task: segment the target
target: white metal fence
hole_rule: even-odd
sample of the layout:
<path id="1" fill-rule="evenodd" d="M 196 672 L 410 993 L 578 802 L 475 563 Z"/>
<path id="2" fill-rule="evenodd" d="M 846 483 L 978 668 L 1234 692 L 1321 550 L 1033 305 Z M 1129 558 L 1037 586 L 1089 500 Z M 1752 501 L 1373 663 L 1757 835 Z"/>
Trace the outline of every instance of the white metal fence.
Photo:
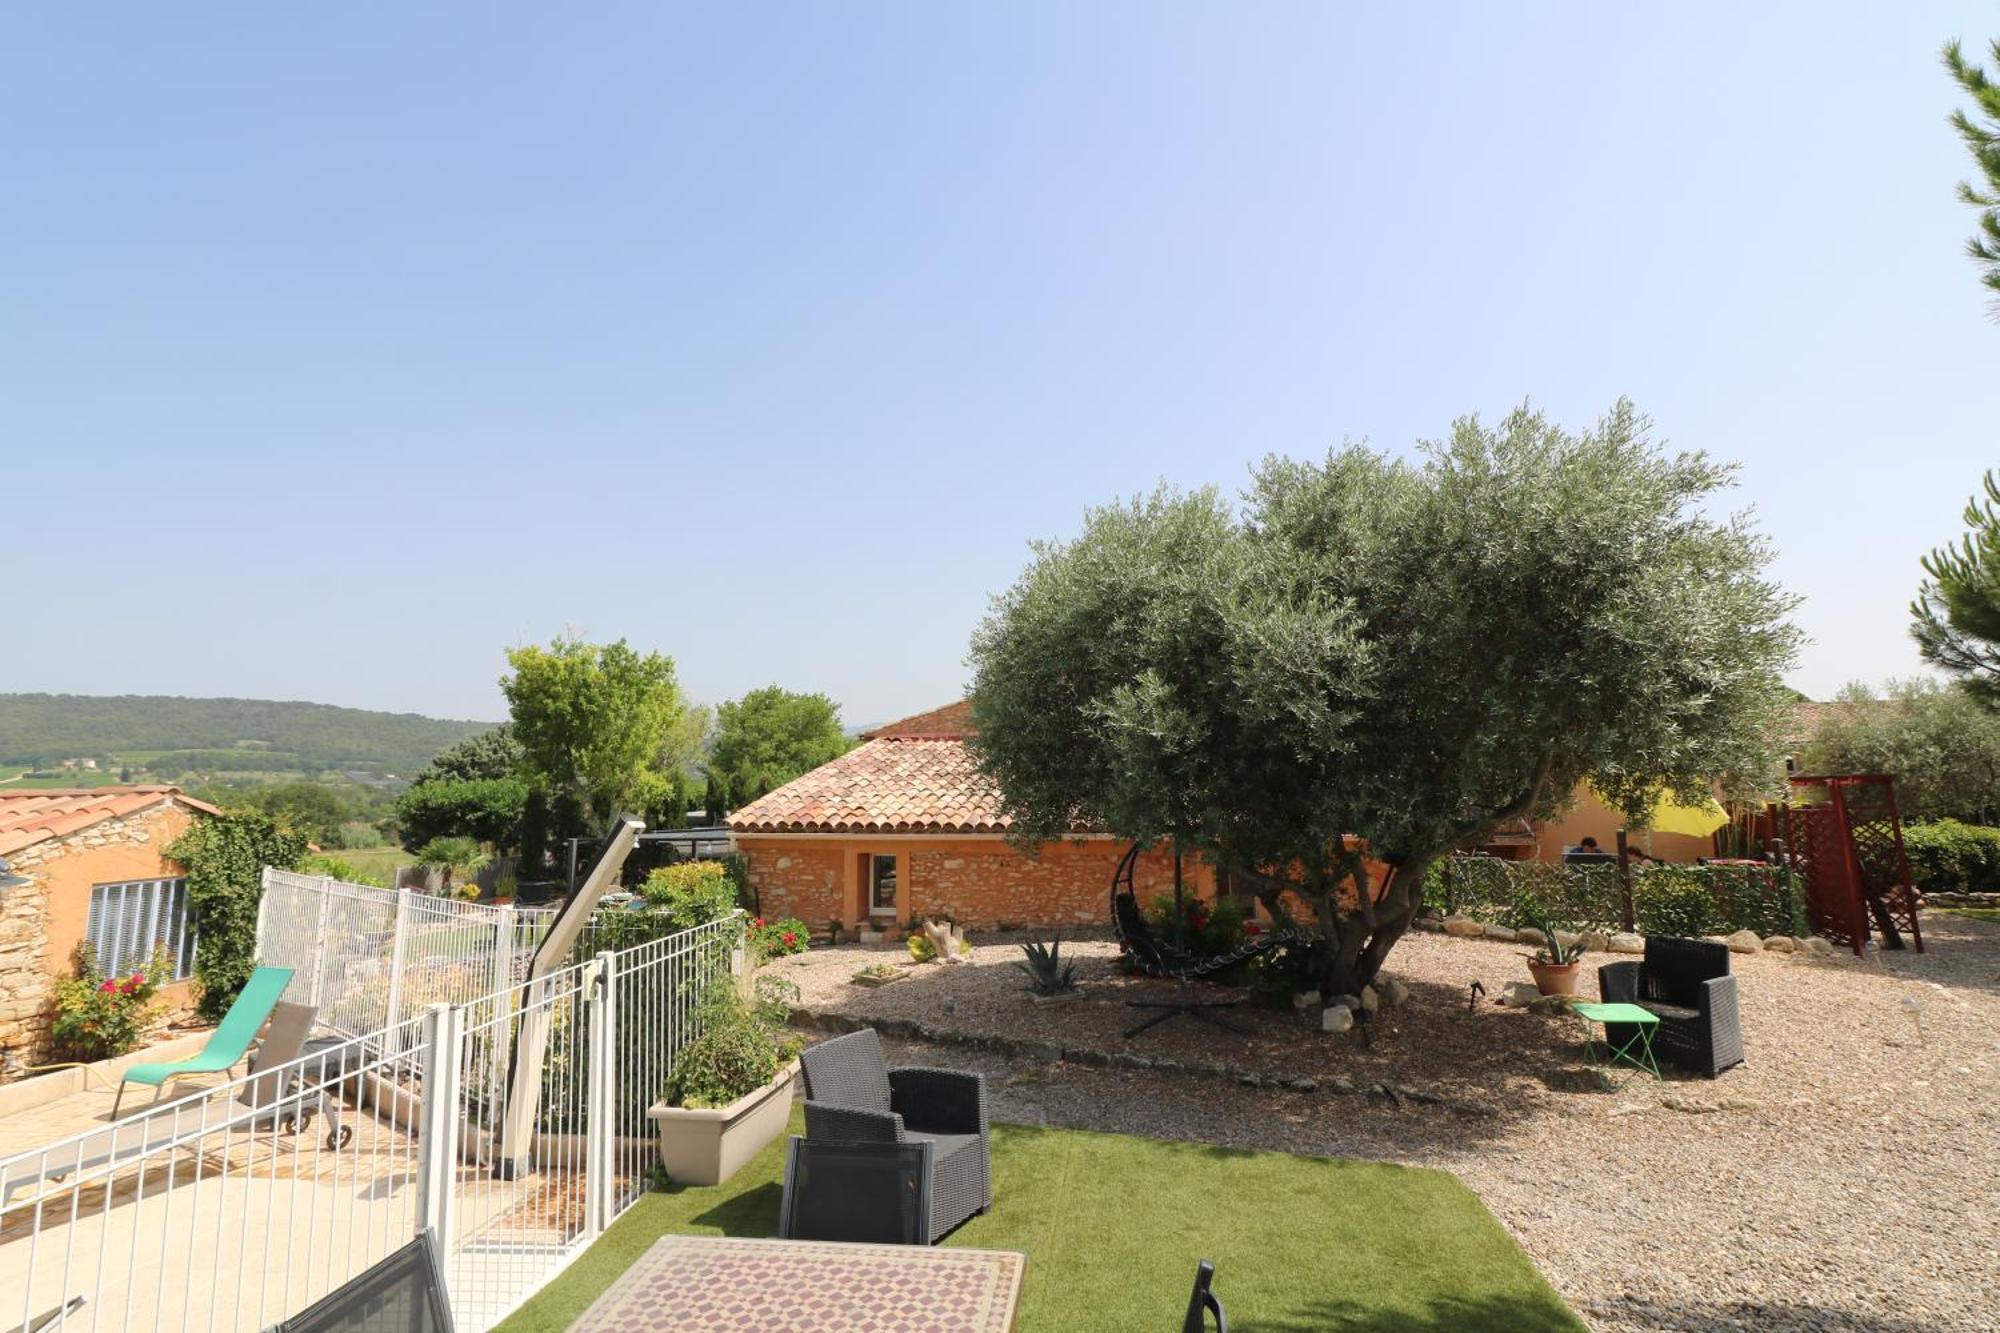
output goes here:
<path id="1" fill-rule="evenodd" d="M 350 1021 L 370 1004 L 421 1006 L 392 1024 L 320 1037 L 302 1057 L 0 1161 L 0 1329 L 26 1329 L 47 1312 L 64 1311 L 51 1328 L 256 1331 L 300 1310 L 429 1226 L 439 1238 L 455 1320 L 463 1330 L 486 1330 L 544 1284 L 643 1193 L 654 1154 L 646 1113 L 695 1030 L 702 994 L 744 969 L 742 915 L 578 963 L 532 981 L 512 972 L 502 985 L 449 1001 L 410 974 L 440 957 L 447 972 L 471 958 L 495 965 L 519 954 L 513 944 L 480 955 L 460 938 L 503 939 L 483 921 L 421 922 L 404 901 L 401 931 L 367 895 L 320 891 L 309 924 L 326 945 L 317 952 L 287 943 L 290 917 L 273 917 L 271 940 L 300 971 L 306 991 Z M 400 963 L 380 978 L 367 961 L 401 938 Z M 389 938 L 361 946 L 343 932 L 386 932 Z"/>
<path id="2" fill-rule="evenodd" d="M 387 890 L 267 867 L 259 918 L 257 962 L 295 969 L 284 999 L 317 1006 L 320 1026 L 350 1035 L 394 1028 L 432 1003 L 461 1004 L 523 980 L 532 954 L 555 917 L 555 908 L 494 906 L 429 895 L 409 889 Z"/>

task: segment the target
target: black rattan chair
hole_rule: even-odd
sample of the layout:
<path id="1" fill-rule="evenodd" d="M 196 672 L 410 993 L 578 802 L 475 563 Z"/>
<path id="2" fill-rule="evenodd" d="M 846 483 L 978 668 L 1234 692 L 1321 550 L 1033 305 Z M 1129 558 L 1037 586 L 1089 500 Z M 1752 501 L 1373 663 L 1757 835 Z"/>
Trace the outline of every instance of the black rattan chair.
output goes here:
<path id="1" fill-rule="evenodd" d="M 783 1216 L 811 1220 L 814 1231 L 840 1230 L 843 1198 L 853 1210 L 853 1235 L 817 1236 L 821 1239 L 859 1239 L 893 1230 L 898 1223 L 883 1210 L 903 1207 L 902 1186 L 873 1189 L 841 1188 L 833 1183 L 863 1170 L 872 1153 L 886 1179 L 900 1180 L 912 1161 L 907 1146 L 920 1143 L 921 1192 L 926 1200 L 924 1238 L 933 1243 L 971 1216 L 991 1206 L 988 1122 L 983 1075 L 922 1066 L 888 1069 L 878 1034 L 869 1028 L 809 1047 L 801 1057 L 806 1089 L 806 1162 L 816 1168 L 788 1181 L 788 1190 L 810 1192 L 785 1203 Z M 820 1144 L 843 1145 L 838 1160 L 815 1153 Z"/>
<path id="2" fill-rule="evenodd" d="M 1736 979 L 1731 974 L 1730 953 L 1725 945 L 1675 937 L 1648 937 L 1643 961 L 1616 962 L 1599 968 L 1599 990 L 1603 1001 L 1635 1003 L 1660 1019 L 1651 1047 L 1659 1058 L 1710 1078 L 1745 1060 L 1740 1030 Z M 1633 1038 L 1632 1025 L 1607 1025 L 1606 1038 L 1615 1048 Z"/>
<path id="3" fill-rule="evenodd" d="M 1223 1305 L 1210 1289 L 1214 1272 L 1213 1264 L 1206 1259 L 1199 1263 L 1196 1277 L 1184 1320 L 1182 1333 L 1207 1333 L 1207 1313 L 1215 1314 L 1215 1333 L 1227 1333 L 1228 1327 Z"/>

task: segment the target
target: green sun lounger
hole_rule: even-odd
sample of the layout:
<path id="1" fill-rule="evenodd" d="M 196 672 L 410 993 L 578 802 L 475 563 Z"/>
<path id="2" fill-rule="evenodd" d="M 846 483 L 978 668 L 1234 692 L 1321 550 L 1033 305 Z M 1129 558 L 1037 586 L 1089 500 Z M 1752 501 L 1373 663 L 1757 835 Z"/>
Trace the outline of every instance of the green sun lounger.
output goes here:
<path id="1" fill-rule="evenodd" d="M 189 1075 L 227 1071 L 243 1059 L 292 978 L 293 968 L 257 967 L 200 1053 L 184 1061 L 140 1064 L 124 1072 L 112 1112 L 115 1121 L 126 1084 L 137 1082 L 161 1089 L 173 1078 Z"/>

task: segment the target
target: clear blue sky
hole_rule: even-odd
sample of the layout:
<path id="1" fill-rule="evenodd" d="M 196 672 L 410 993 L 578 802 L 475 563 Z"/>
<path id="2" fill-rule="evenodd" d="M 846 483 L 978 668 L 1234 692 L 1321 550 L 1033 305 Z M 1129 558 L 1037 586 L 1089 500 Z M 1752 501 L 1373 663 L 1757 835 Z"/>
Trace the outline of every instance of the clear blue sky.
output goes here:
<path id="1" fill-rule="evenodd" d="M 2000 461 L 2000 335 L 1961 247 L 1974 221 L 1951 193 L 1970 165 L 1943 119 L 1956 100 L 1935 58 L 1943 38 L 2000 35 L 2000 3 L 1948 5 L 948 5 L 68 5 L 12 9 L 0 22 L 0 489 L 9 644 L 0 689 L 250 695 L 494 718 L 503 647 L 572 629 L 672 653 L 692 694 L 713 701 L 769 681 L 831 693 L 859 723 L 927 708 L 958 693 L 968 632 L 1037 538 L 1073 533 L 1082 508 L 1168 480 L 1236 488 L 1262 453 L 1314 453 L 1349 436 L 1400 449 L 1469 410 L 1496 415 L 1526 397 L 1578 425 L 1627 393 L 1671 441 L 1736 459 L 1814 640 L 1794 681 L 1811 694 L 1916 668 L 1904 616 L 1922 551 L 1950 535 L 1982 468 Z"/>

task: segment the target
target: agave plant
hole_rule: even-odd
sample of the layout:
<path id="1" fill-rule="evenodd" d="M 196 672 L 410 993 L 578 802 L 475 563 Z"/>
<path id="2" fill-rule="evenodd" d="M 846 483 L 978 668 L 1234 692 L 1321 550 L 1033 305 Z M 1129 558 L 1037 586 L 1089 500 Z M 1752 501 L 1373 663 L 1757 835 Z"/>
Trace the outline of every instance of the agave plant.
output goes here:
<path id="1" fill-rule="evenodd" d="M 1562 965 L 1576 963 L 1584 952 L 1581 942 L 1566 946 L 1559 941 L 1556 929 L 1545 913 L 1538 908 L 1530 908 L 1527 913 L 1529 928 L 1540 931 L 1545 944 L 1533 955 L 1533 962 L 1549 965 Z"/>
<path id="2" fill-rule="evenodd" d="M 1029 989 L 1036 995 L 1047 996 L 1071 992 L 1077 989 L 1074 962 L 1063 962 L 1060 957 L 1060 936 L 1058 932 L 1051 943 L 1045 944 L 1038 941 L 1022 944 L 1025 959 L 1013 964 L 1029 977 Z"/>

